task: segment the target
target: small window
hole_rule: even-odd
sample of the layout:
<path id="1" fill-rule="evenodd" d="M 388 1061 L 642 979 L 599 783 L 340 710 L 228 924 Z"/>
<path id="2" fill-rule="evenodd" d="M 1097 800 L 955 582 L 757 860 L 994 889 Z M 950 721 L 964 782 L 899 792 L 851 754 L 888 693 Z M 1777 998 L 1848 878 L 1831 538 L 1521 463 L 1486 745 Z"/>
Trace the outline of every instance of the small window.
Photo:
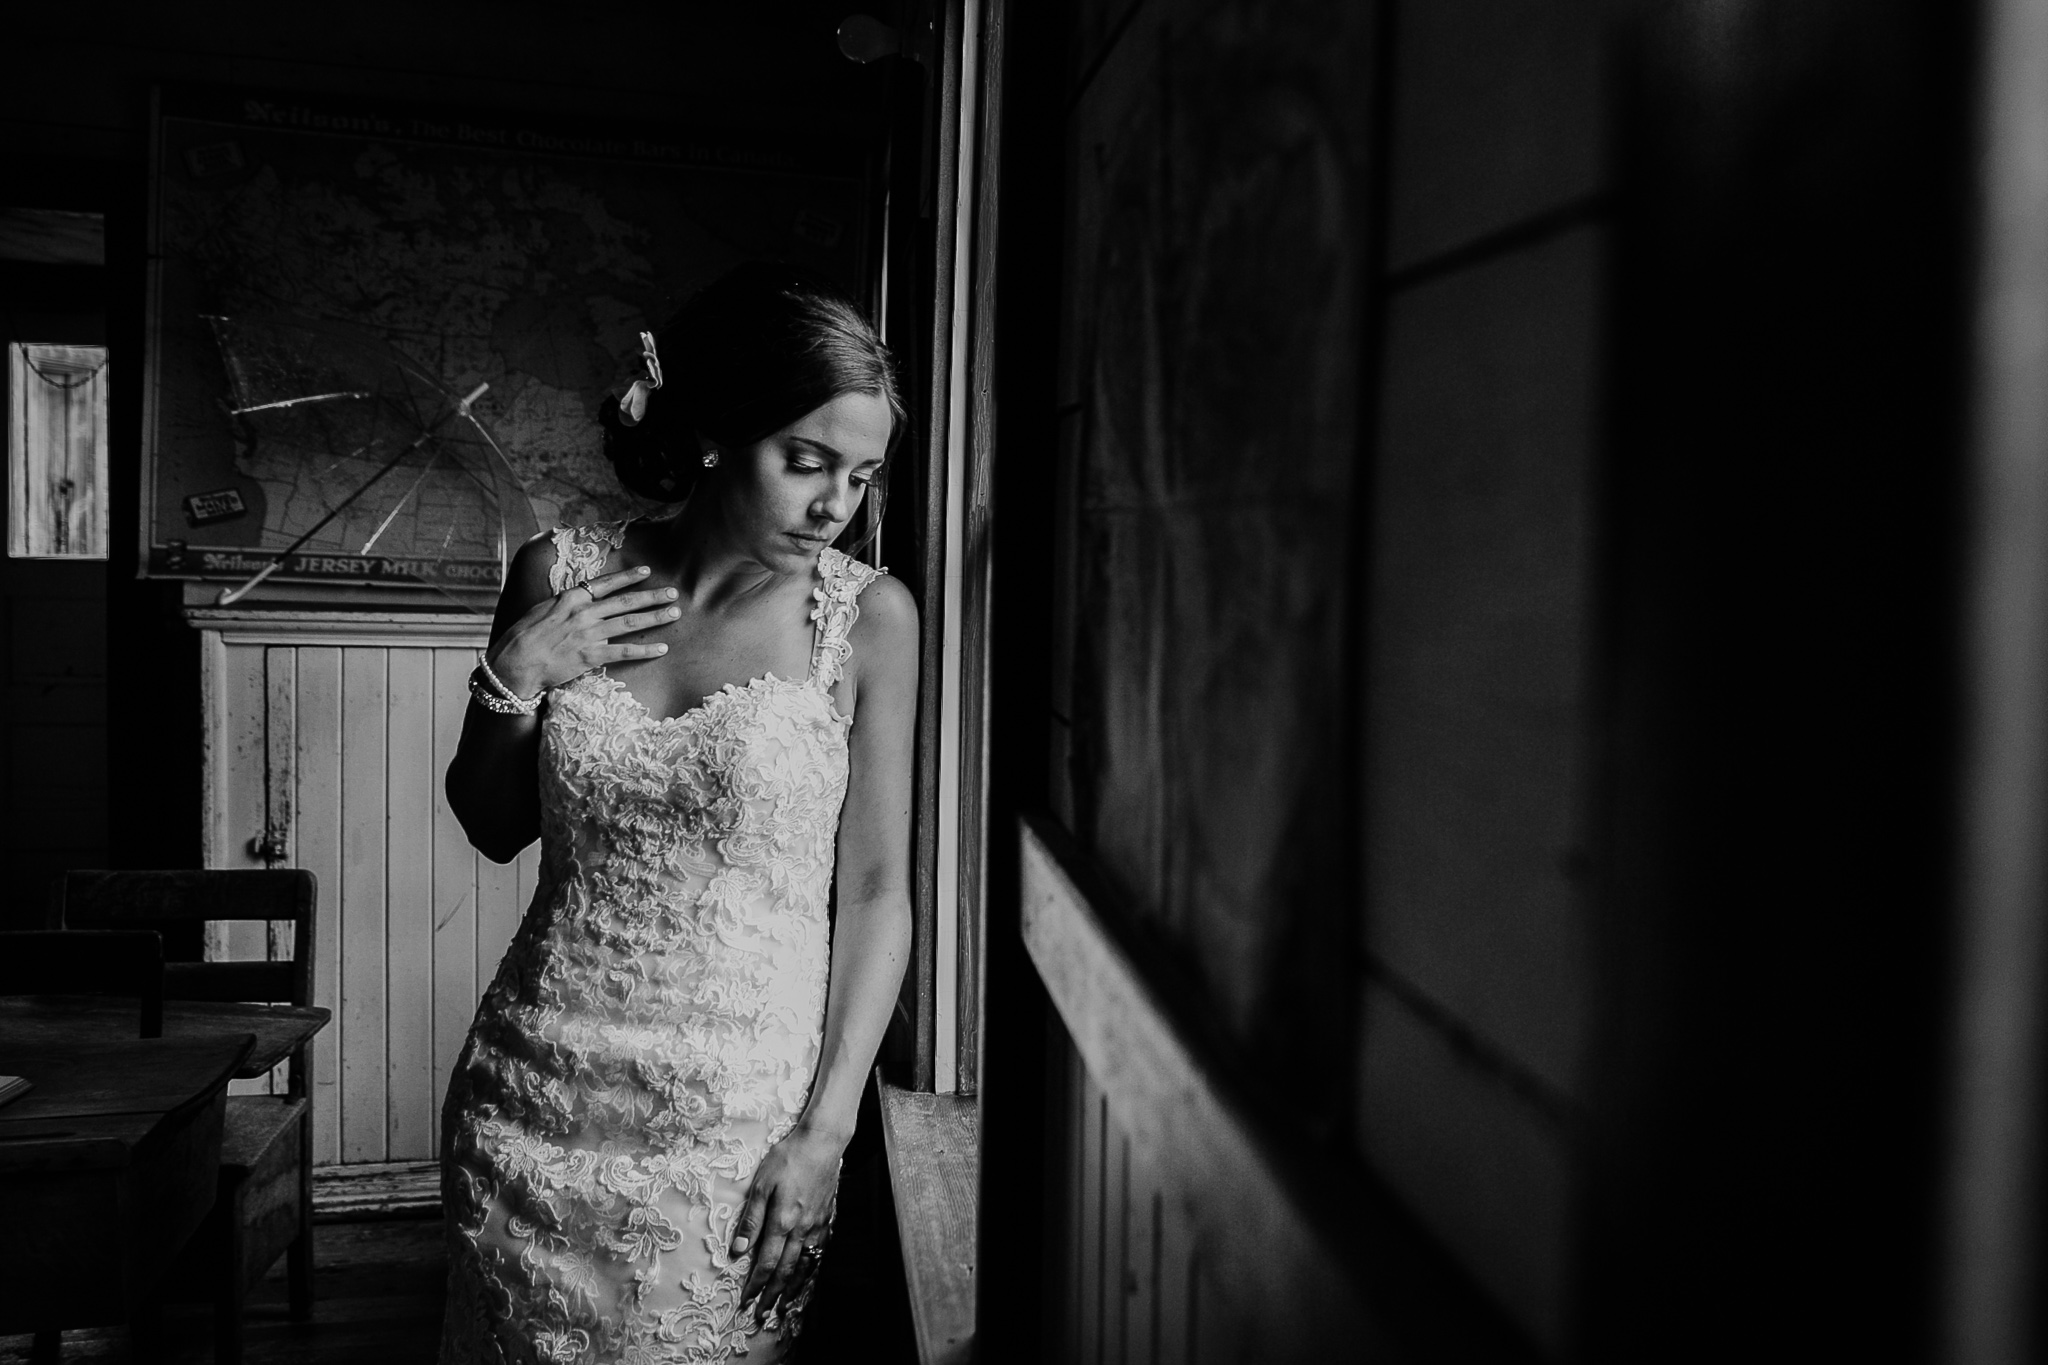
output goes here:
<path id="1" fill-rule="evenodd" d="M 13 342 L 8 347 L 9 556 L 19 558 L 107 559 L 108 523 L 106 499 L 108 449 L 107 348 L 100 346 Z"/>

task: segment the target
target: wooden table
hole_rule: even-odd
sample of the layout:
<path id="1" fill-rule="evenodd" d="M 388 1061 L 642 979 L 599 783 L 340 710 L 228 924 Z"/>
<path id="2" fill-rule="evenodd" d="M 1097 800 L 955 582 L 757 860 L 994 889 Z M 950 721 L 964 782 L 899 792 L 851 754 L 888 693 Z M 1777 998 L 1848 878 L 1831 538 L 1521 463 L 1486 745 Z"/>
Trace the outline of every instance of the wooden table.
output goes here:
<path id="1" fill-rule="evenodd" d="M 35 1088 L 0 1109 L 0 1205 L 8 1214 L 7 1236 L 0 1239 L 0 1332 L 133 1322 L 146 1328 L 153 1319 L 158 1282 L 215 1201 L 227 1082 L 247 1067 L 256 1039 L 250 1032 L 202 1031 L 194 1035 L 145 1040 L 133 1037 L 133 1006 L 122 1011 L 130 1036 L 99 1038 L 89 1028 L 61 1038 L 36 1020 L 0 1017 L 0 1073 L 26 1076 Z"/>
<path id="2" fill-rule="evenodd" d="M 251 1035 L 255 1043 L 235 1074 L 237 1079 L 260 1078 L 328 1023 L 332 1013 L 323 1007 L 165 1000 L 163 1037 L 167 1040 L 213 1038 L 229 1035 Z M 76 1041 L 117 1041 L 136 1038 L 137 1013 L 134 1001 L 108 997 L 72 996 L 0 997 L 0 1038 L 55 1044 Z M 0 1118 L 7 1117 L 11 1108 L 0 1108 Z M 0 1064 L 0 1073 L 14 1074 Z"/>

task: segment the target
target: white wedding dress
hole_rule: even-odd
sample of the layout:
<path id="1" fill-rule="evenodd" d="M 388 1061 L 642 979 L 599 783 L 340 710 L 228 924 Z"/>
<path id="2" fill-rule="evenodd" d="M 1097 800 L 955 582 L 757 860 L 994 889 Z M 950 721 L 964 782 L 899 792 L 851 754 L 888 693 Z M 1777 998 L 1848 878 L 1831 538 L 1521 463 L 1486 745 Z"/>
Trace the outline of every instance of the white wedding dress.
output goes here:
<path id="1" fill-rule="evenodd" d="M 844 666 L 860 594 L 878 572 L 828 548 L 819 556 L 811 676 L 799 681 L 768 675 L 721 690 L 684 715 L 659 720 L 601 669 L 551 690 L 543 716 L 539 763 L 543 856 L 539 889 L 479 1009 L 451 1082 L 444 1112 L 444 1198 L 452 1251 L 441 1365 L 644 1365 L 780 1359 L 799 1328 L 800 1304 L 757 1330 L 738 1303 L 751 1260 L 725 1253 L 751 1179 L 766 1150 L 790 1130 L 806 1104 L 819 1051 L 828 977 L 828 892 L 848 771 L 849 718 L 836 712 L 830 693 Z M 555 532 L 554 590 L 595 577 L 623 538 L 623 522 Z"/>

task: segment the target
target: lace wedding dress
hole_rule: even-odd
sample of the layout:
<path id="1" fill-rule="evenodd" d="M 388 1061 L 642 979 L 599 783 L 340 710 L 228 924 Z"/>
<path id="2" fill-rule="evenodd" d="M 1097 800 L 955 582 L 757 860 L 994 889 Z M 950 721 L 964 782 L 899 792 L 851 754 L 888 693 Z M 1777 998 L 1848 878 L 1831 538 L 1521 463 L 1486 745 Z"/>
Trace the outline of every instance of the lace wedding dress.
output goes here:
<path id="1" fill-rule="evenodd" d="M 538 892 L 478 1010 L 443 1112 L 444 1195 L 452 1253 L 441 1365 L 644 1365 L 779 1359 L 799 1328 L 800 1304 L 756 1331 L 738 1302 L 751 1261 L 725 1252 L 752 1176 L 767 1149 L 791 1129 L 806 1103 L 819 1051 L 828 975 L 827 897 L 848 770 L 848 719 L 836 711 L 829 691 L 843 671 L 860 594 L 878 572 L 828 548 L 819 556 L 811 676 L 798 682 L 768 675 L 712 693 L 696 710 L 659 720 L 601 669 L 551 690 L 543 716 L 539 768 L 544 856 Z M 625 533 L 621 522 L 555 532 L 554 591 L 596 576 Z"/>

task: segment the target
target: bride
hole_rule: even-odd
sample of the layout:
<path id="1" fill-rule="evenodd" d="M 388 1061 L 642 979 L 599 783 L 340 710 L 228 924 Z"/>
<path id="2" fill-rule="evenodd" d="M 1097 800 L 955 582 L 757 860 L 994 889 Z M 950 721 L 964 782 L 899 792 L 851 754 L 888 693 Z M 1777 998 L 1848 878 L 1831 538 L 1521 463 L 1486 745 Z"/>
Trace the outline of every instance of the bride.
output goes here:
<path id="1" fill-rule="evenodd" d="M 503 862 L 539 836 L 544 852 L 539 889 L 476 1015 L 445 1100 L 443 1166 L 452 1263 L 441 1362 L 663 1363 L 785 1359 L 830 1232 L 839 1165 L 909 951 L 908 851 L 918 627 L 913 599 L 900 584 L 831 547 L 877 484 L 905 420 L 888 354 L 859 310 L 833 290 L 781 266 L 743 266 L 704 289 L 648 347 L 648 377 L 603 410 L 607 450 L 629 489 L 683 506 L 673 517 L 560 529 L 526 544 L 514 561 L 445 788 L 475 847 Z"/>

